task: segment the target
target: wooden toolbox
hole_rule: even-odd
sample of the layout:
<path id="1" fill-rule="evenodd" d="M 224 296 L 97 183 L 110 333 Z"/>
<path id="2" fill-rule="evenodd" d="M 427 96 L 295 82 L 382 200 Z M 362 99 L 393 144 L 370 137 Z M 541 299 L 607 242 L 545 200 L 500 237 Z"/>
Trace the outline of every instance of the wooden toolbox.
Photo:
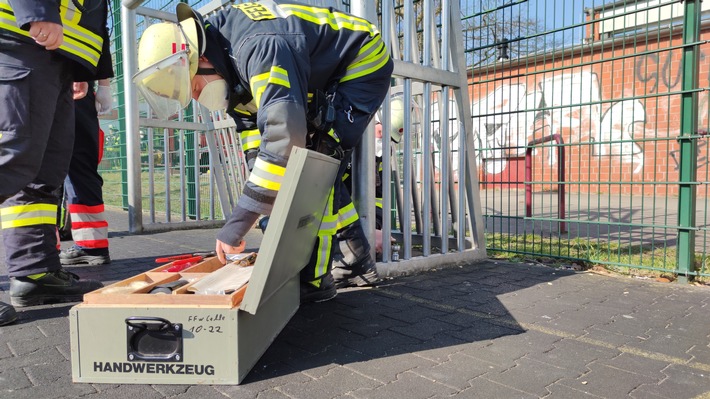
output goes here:
<path id="1" fill-rule="evenodd" d="M 247 254 L 238 262 L 223 265 L 213 257 L 179 271 L 169 271 L 175 263 L 161 266 L 86 294 L 83 302 L 70 310 L 72 374 L 74 382 L 105 383 L 179 384 L 239 384 L 299 308 L 299 273 L 309 260 L 328 194 L 336 175 L 339 162 L 323 155 L 296 147 L 290 157 L 285 176 L 258 254 Z M 242 273 L 226 268 L 250 268 L 249 283 L 238 289 L 204 294 L 194 293 L 197 286 L 215 276 L 222 280 L 220 273 Z M 166 289 L 170 292 L 163 294 L 150 293 L 157 288 Z"/>

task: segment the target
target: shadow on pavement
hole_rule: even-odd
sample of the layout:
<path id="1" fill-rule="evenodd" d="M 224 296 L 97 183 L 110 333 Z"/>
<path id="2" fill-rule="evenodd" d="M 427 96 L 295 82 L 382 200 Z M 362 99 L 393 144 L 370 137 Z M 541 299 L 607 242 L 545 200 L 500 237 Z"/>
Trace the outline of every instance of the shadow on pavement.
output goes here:
<path id="1" fill-rule="evenodd" d="M 342 289 L 335 299 L 327 302 L 303 305 L 242 383 L 242 385 L 306 370 L 309 375 L 327 374 L 328 369 L 342 365 L 372 367 L 372 359 L 384 359 L 404 354 L 413 354 L 423 358 L 444 359 L 453 352 L 450 347 L 478 342 L 484 347 L 493 339 L 525 332 L 496 296 L 549 281 L 573 273 L 564 271 L 554 274 L 522 269 L 517 281 L 497 277 L 495 269 L 482 265 L 475 275 L 470 272 L 479 265 L 472 265 L 462 269 L 448 269 L 387 281 L 371 289 Z"/>

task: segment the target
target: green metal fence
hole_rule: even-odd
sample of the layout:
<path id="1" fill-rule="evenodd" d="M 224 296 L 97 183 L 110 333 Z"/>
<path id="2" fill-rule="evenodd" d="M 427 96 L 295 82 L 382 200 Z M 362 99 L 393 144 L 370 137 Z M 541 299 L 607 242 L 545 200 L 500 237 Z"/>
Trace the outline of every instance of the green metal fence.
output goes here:
<path id="1" fill-rule="evenodd" d="M 513 257 L 559 259 L 571 262 L 601 264 L 637 273 L 651 272 L 677 276 L 682 280 L 710 276 L 706 246 L 707 242 L 708 118 L 708 44 L 710 3 L 698 1 L 597 1 L 533 0 L 525 1 L 475 1 L 464 7 L 471 81 L 472 109 L 489 254 Z"/>
<path id="2" fill-rule="evenodd" d="M 209 174 L 209 159 L 203 134 L 179 129 L 143 128 L 140 132 L 141 172 L 147 178 L 143 179 L 142 195 L 143 209 L 148 210 L 152 220 L 217 219 L 222 217 L 221 209 L 212 201 L 199 200 L 213 198 L 214 190 Z M 125 79 L 130 79 L 134 71 L 125 71 L 122 57 L 121 2 L 114 0 L 112 14 L 109 21 L 111 27 L 111 46 L 116 76 L 111 85 L 117 101 L 117 107 L 113 114 L 101 118 L 101 126 L 105 133 L 104 155 L 99 169 L 104 181 L 104 198 L 106 205 L 128 209 L 128 190 L 125 113 L 123 85 Z M 144 7 L 164 12 L 168 15 L 173 14 L 177 0 L 151 0 L 144 3 Z M 139 17 L 135 29 L 139 37 L 147 25 L 148 17 Z M 200 7 L 210 1 L 189 2 L 191 6 Z M 192 121 L 192 115 L 188 114 L 185 121 Z"/>

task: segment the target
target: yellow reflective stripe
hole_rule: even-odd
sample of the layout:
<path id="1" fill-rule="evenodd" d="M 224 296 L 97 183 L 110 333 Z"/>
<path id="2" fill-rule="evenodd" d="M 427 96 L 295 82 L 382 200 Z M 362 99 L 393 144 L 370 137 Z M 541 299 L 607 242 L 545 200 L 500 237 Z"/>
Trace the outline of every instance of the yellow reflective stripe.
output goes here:
<path id="1" fill-rule="evenodd" d="M 386 64 L 389 59 L 389 55 L 384 45 L 379 38 L 375 39 L 383 45 L 378 45 L 378 51 L 355 64 L 350 64 L 346 69 L 346 73 L 343 78 L 340 79 L 340 82 L 344 82 L 358 78 L 374 72 L 376 71 Z"/>
<path id="2" fill-rule="evenodd" d="M 328 264 L 329 264 L 332 252 L 333 238 L 337 231 L 335 227 L 337 220 L 337 214 L 333 212 L 334 192 L 334 188 L 331 188 L 329 194 L 326 207 L 323 214 L 323 218 L 319 227 L 318 238 L 317 256 L 316 261 L 314 278 L 320 277 L 326 273 Z"/>
<path id="3" fill-rule="evenodd" d="M 326 274 L 332 246 L 333 236 L 331 235 L 326 235 L 320 236 L 319 234 L 319 244 L 317 250 L 317 256 L 315 268 L 315 273 L 314 278 L 320 277 Z"/>
<path id="4" fill-rule="evenodd" d="M 349 173 L 344 173 L 342 179 L 342 181 L 348 180 L 346 179 L 350 176 Z"/>
<path id="5" fill-rule="evenodd" d="M 367 43 L 359 50 L 357 55 L 355 59 L 350 63 L 349 68 L 359 65 L 366 61 L 369 58 L 377 54 L 381 51 L 384 44 L 381 40 L 372 40 Z"/>
<path id="6" fill-rule="evenodd" d="M 72 2 L 68 0 L 62 0 L 60 6 L 60 11 L 62 20 L 71 21 L 75 23 L 78 23 L 81 17 L 81 14 L 77 12 L 77 10 Z M 76 0 L 82 7 L 85 0 Z"/>
<path id="7" fill-rule="evenodd" d="M 238 106 L 234 108 L 233 107 L 233 111 L 237 113 L 242 115 L 247 116 L 247 117 L 252 115 L 251 113 L 245 110 L 239 109 Z"/>
<path id="8" fill-rule="evenodd" d="M 383 202 L 382 198 L 377 198 L 376 197 L 375 202 L 376 207 L 381 208 L 382 208 L 383 204 Z"/>
<path id="9" fill-rule="evenodd" d="M 319 225 L 318 235 L 335 235 L 337 231 L 338 214 L 333 211 L 334 192 L 334 188 L 331 188 L 328 199 L 327 205 L 322 218 L 320 226 Z"/>
<path id="10" fill-rule="evenodd" d="M 340 142 L 340 140 L 338 136 L 335 132 L 333 128 L 332 128 L 326 133 L 338 143 Z"/>
<path id="11" fill-rule="evenodd" d="M 357 211 L 354 206 L 353 202 L 350 202 L 349 204 L 339 210 L 338 215 L 338 219 L 337 228 L 338 230 L 344 227 L 348 226 L 358 220 L 358 216 Z"/>
<path id="12" fill-rule="evenodd" d="M 260 177 L 254 173 L 251 173 L 249 177 L 248 181 L 260 187 L 276 191 L 280 190 L 280 183 L 267 180 Z"/>
<path id="13" fill-rule="evenodd" d="M 87 61 L 93 66 L 97 66 L 103 45 L 103 39 L 94 33 L 84 28 L 77 25 L 74 21 L 65 19 L 66 11 L 61 12 L 63 27 L 64 39 L 60 49 Z M 0 29 L 4 29 L 27 37 L 31 37 L 28 31 L 23 30 L 18 27 L 14 13 L 7 0 L 0 0 Z M 62 5 L 61 7 L 67 8 L 64 4 L 67 0 L 62 0 Z"/>
<path id="14" fill-rule="evenodd" d="M 278 5 L 283 10 L 288 14 L 292 15 L 312 23 L 319 25 L 327 25 L 336 30 L 345 29 L 355 31 L 369 32 L 371 37 L 379 33 L 375 25 L 366 20 L 351 15 L 345 14 L 335 11 L 331 13 L 328 9 L 302 5 L 288 4 Z"/>
<path id="15" fill-rule="evenodd" d="M 261 137 L 260 132 L 257 128 L 253 130 L 245 130 L 240 133 L 240 138 L 242 142 L 242 147 L 243 151 L 260 147 Z"/>
<path id="16" fill-rule="evenodd" d="M 259 158 L 257 158 L 253 169 L 249 177 L 250 182 L 260 187 L 276 191 L 280 190 L 280 188 L 285 172 L 285 168 L 275 164 L 271 164 Z"/>
<path id="17" fill-rule="evenodd" d="M 279 66 L 272 66 L 269 72 L 261 73 L 250 78 L 250 86 L 254 95 L 254 99 L 257 105 L 261 103 L 261 97 L 267 85 L 270 84 L 280 85 L 290 89 L 290 83 L 287 71 Z"/>
<path id="18" fill-rule="evenodd" d="M 255 163 L 254 169 L 263 170 L 269 173 L 274 175 L 283 177 L 285 173 L 286 168 L 278 165 L 267 162 L 258 157 Z"/>
<path id="19" fill-rule="evenodd" d="M 52 211 L 56 212 L 58 207 L 57 205 L 49 204 L 39 203 L 37 204 L 33 204 L 12 206 L 0 209 L 0 216 L 4 217 L 7 215 L 20 214 L 29 212 L 42 211 Z"/>
<path id="20" fill-rule="evenodd" d="M 40 225 L 48 224 L 49 225 L 56 225 L 56 215 L 53 216 L 49 216 L 33 218 L 29 218 L 18 220 L 3 221 L 1 227 L 3 229 L 22 227 Z"/>
<path id="21" fill-rule="evenodd" d="M 271 67 L 271 72 L 269 80 L 269 83 L 278 84 L 290 88 L 290 83 L 287 71 L 283 68 L 277 66 Z"/>
<path id="22" fill-rule="evenodd" d="M 0 209 L 0 218 L 2 221 L 0 228 L 4 229 L 11 228 L 47 224 L 55 225 L 56 221 L 57 205 L 47 204 L 30 204 L 28 205 L 23 205 L 11 206 L 6 208 Z"/>

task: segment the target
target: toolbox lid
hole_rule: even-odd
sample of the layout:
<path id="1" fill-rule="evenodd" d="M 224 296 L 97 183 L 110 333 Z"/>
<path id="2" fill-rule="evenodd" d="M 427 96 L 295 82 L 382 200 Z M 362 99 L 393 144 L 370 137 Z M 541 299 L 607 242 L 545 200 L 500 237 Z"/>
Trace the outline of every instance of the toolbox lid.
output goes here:
<path id="1" fill-rule="evenodd" d="M 261 303 L 267 300 L 290 279 L 299 274 L 301 270 L 309 261 L 329 194 L 335 180 L 340 162 L 328 156 L 302 148 L 294 147 L 289 158 L 283 181 L 275 202 L 258 254 L 248 286 L 239 309 L 255 314 Z"/>

